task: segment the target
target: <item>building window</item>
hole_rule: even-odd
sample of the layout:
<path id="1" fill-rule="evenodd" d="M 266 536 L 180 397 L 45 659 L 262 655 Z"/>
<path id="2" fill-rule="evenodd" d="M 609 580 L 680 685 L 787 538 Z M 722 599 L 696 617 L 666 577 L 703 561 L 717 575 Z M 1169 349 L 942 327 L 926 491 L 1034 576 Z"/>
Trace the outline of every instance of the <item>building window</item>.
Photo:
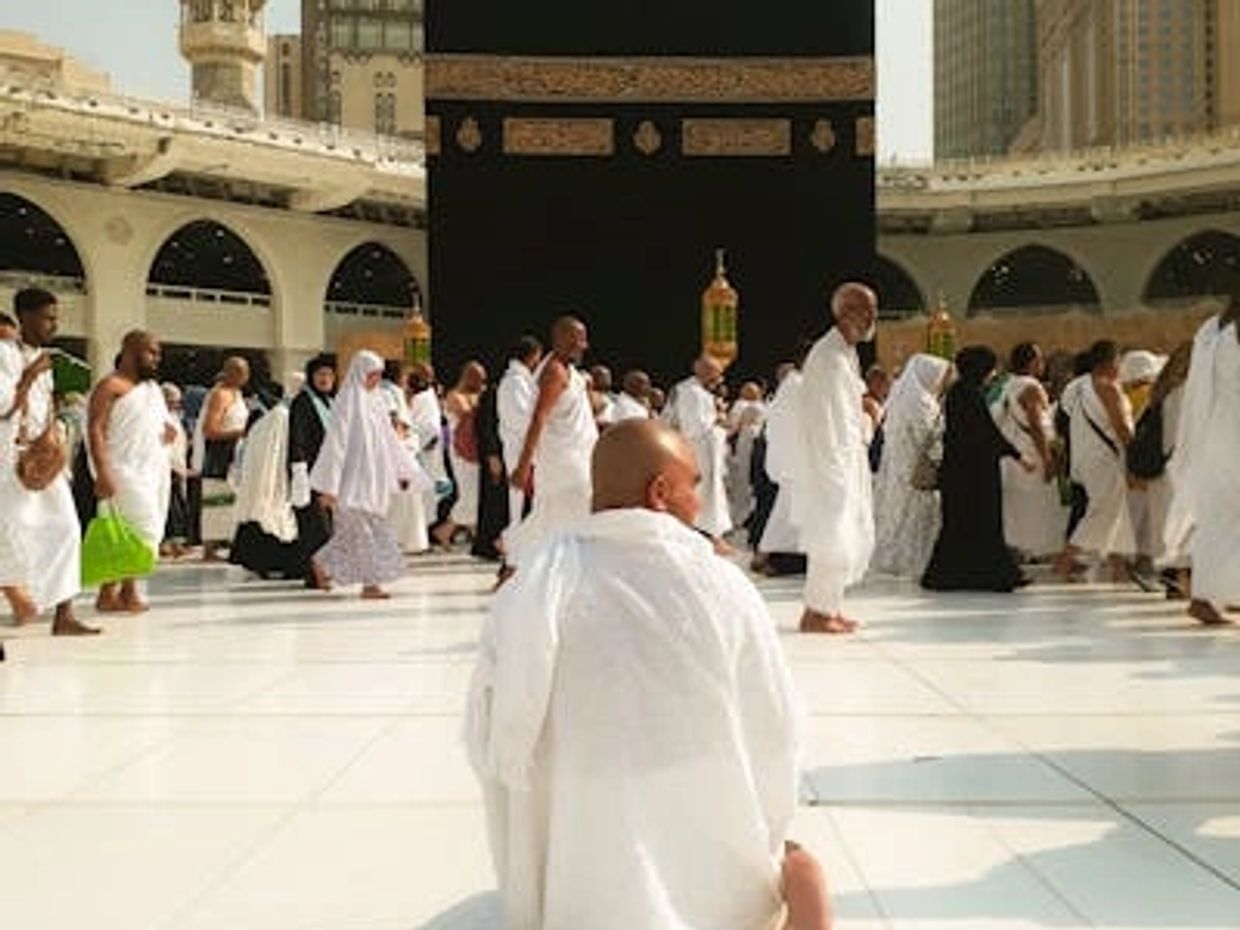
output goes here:
<path id="1" fill-rule="evenodd" d="M 287 116 L 292 114 L 291 90 L 292 86 L 292 68 L 288 62 L 283 62 L 280 67 L 279 102 L 278 107 L 281 114 Z"/>
<path id="2" fill-rule="evenodd" d="M 402 51 L 413 49 L 413 27 L 411 22 L 402 20 L 390 19 L 385 23 L 384 47 L 390 50 Z"/>
<path id="3" fill-rule="evenodd" d="M 351 48 L 354 44 L 354 20 L 349 17 L 333 17 L 330 24 L 330 43 L 333 48 Z"/>
<path id="4" fill-rule="evenodd" d="M 383 48 L 383 20 L 371 17 L 363 17 L 358 20 L 357 35 L 357 47 L 361 49 L 372 50 Z"/>

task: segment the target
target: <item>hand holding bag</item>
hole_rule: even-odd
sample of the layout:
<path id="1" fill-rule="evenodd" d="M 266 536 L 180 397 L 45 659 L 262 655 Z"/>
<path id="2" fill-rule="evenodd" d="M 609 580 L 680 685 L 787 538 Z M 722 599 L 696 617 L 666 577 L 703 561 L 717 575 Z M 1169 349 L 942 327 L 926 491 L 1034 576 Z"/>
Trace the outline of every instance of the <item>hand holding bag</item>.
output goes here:
<path id="1" fill-rule="evenodd" d="M 156 567 L 156 550 L 119 514 L 111 501 L 100 501 L 98 514 L 88 526 L 81 548 L 81 565 L 82 585 L 87 588 L 150 575 Z"/>

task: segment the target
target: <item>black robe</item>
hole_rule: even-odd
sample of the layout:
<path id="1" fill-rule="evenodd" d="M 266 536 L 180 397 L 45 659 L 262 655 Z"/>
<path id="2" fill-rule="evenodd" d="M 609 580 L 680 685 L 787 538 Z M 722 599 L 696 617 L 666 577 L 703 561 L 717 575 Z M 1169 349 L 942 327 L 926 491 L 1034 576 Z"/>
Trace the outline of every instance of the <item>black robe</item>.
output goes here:
<path id="1" fill-rule="evenodd" d="M 474 420 L 477 435 L 480 464 L 479 487 L 479 504 L 474 542 L 471 551 L 475 557 L 497 561 L 502 555 L 499 545 L 500 539 L 508 525 L 510 511 L 507 472 L 503 465 L 502 442 L 500 437 L 496 387 L 491 387 L 482 395 Z M 496 459 L 500 464 L 499 477 L 495 476 L 489 464 Z"/>
<path id="2" fill-rule="evenodd" d="M 325 438 L 326 432 L 308 388 L 295 397 L 290 408 L 288 459 L 290 471 L 293 465 L 304 463 L 309 471 L 313 468 Z M 332 529 L 330 512 L 320 504 L 320 495 L 312 493 L 310 505 L 294 509 L 298 527 L 298 546 L 305 576 L 309 582 L 310 558 L 330 540 Z M 332 397 L 320 395 L 322 401 L 330 407 Z"/>
<path id="3" fill-rule="evenodd" d="M 940 473 L 942 526 L 930 564 L 921 583 L 930 590 L 1008 592 L 1018 586 L 1023 576 L 1004 539 L 1000 461 L 1005 457 L 1019 457 L 1019 453 L 1003 436 L 995 425 L 980 388 L 960 381 L 947 394 L 943 461 Z"/>

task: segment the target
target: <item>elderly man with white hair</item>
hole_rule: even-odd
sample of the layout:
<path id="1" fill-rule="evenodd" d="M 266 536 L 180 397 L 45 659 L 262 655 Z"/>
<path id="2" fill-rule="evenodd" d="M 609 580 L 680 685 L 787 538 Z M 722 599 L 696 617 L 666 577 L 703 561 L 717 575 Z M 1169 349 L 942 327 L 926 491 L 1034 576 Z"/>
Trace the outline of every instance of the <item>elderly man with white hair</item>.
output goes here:
<path id="1" fill-rule="evenodd" d="M 878 298 L 868 286 L 848 282 L 835 291 L 830 302 L 835 326 L 811 349 L 803 368 L 799 399 L 799 444 L 793 484 L 792 519 L 797 524 L 809 563 L 801 630 L 807 633 L 848 634 L 859 625 L 843 615 L 845 589 L 861 580 L 867 572 L 875 543 L 871 476 L 868 457 L 863 400 L 866 389 L 855 347 L 873 338 L 878 312 Z"/>

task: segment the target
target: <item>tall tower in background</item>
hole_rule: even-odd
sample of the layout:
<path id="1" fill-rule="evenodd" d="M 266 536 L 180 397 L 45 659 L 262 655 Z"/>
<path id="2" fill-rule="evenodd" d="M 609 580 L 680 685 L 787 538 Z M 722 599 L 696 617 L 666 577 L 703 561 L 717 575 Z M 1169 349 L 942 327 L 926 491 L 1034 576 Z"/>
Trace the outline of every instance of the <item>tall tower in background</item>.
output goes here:
<path id="1" fill-rule="evenodd" d="M 1208 131 L 1240 123 L 1240 0 L 1038 0 L 1038 20 L 1042 122 L 1041 149 L 1064 150 L 1103 145 L 1132 145 L 1165 137 Z"/>
<path id="2" fill-rule="evenodd" d="M 192 66 L 192 91 L 194 99 L 257 111 L 260 104 L 258 82 L 259 67 L 267 54 L 263 14 L 266 0 L 181 0 L 180 47 L 182 54 Z"/>
<path id="3" fill-rule="evenodd" d="M 1037 112 L 1037 35 L 1034 0 L 935 0 L 935 156 L 940 159 L 978 157 L 1008 153 L 1033 123 Z"/>
<path id="4" fill-rule="evenodd" d="M 300 105 L 303 118 L 391 135 L 420 136 L 424 128 L 423 0 L 302 0 L 301 69 L 302 91 Z"/>

